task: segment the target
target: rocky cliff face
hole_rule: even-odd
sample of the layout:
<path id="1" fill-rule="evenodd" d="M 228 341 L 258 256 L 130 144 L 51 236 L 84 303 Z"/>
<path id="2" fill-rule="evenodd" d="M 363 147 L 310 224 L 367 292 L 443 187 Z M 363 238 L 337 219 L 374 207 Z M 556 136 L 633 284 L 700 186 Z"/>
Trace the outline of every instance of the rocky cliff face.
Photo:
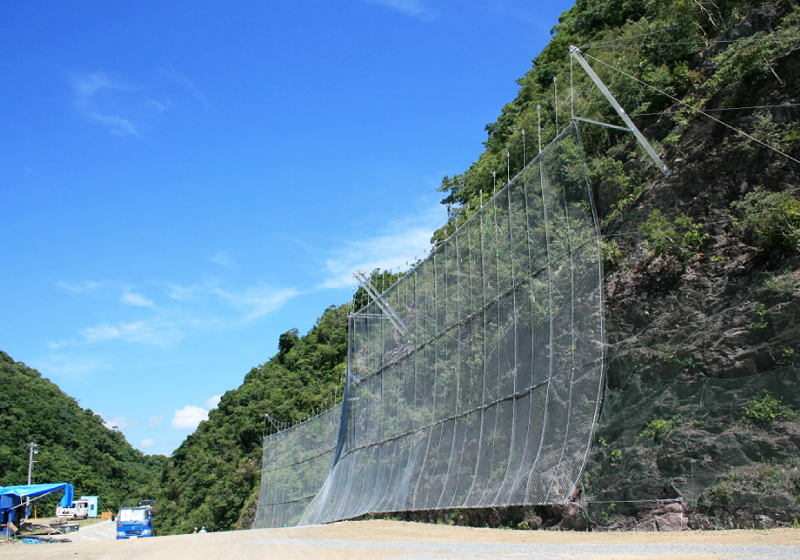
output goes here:
<path id="1" fill-rule="evenodd" d="M 681 126 L 679 140 L 666 149 L 666 163 L 673 173 L 652 183 L 623 213 L 603 228 L 612 248 L 606 274 L 607 334 L 607 389 L 595 447 L 583 478 L 583 495 L 590 520 L 602 526 L 656 528 L 653 499 L 683 498 L 682 518 L 689 527 L 763 526 L 800 520 L 800 367 L 800 245 L 792 245 L 793 228 L 800 228 L 800 165 L 709 119 L 699 117 Z M 705 108 L 749 105 L 772 106 L 758 110 L 724 111 L 725 121 L 766 141 L 773 140 L 798 159 L 798 143 L 791 141 L 800 121 L 800 50 L 793 48 L 771 65 L 771 76 L 733 84 L 709 97 Z M 725 34 L 737 39 L 774 28 L 794 8 L 792 2 L 768 4 Z M 676 133 L 676 125 L 665 117 L 644 133 L 663 140 Z M 597 183 L 600 214 L 611 214 L 604 190 L 614 186 Z M 784 203 L 759 204 L 771 193 L 782 193 Z M 767 242 L 770 226 L 789 241 Z M 639 165 L 633 159 L 624 164 L 629 170 Z M 774 210 L 782 204 L 787 213 Z"/>

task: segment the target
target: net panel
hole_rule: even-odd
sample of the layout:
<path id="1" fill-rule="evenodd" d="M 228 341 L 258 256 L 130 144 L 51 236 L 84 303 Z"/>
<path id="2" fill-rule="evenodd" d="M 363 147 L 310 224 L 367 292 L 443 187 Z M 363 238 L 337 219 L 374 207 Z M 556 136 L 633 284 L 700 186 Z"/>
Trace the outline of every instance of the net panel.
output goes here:
<path id="1" fill-rule="evenodd" d="M 409 328 L 401 334 L 375 302 L 350 317 L 347 385 L 344 402 L 314 419 L 264 439 L 262 482 L 254 527 L 276 527 L 335 521 L 373 512 L 556 503 L 569 499 L 585 463 L 597 417 L 603 380 L 603 329 L 600 255 L 597 225 L 585 174 L 578 132 L 572 125 L 477 213 L 381 297 Z"/>
<path id="2" fill-rule="evenodd" d="M 338 461 L 300 519 L 301 524 L 323 523 L 378 512 L 556 503 L 568 500 L 583 468 L 597 418 L 602 384 L 603 330 L 600 252 L 597 228 L 577 131 L 572 125 L 452 236 L 432 251 L 431 256 L 407 273 L 381 296 L 408 328 L 401 334 L 375 301 L 350 317 L 349 384 Z"/>
<path id="3" fill-rule="evenodd" d="M 263 447 L 261 483 L 257 510 L 253 525 L 255 528 L 296 526 L 310 503 L 323 485 L 331 470 L 341 423 L 342 403 L 303 423 L 264 438 Z"/>

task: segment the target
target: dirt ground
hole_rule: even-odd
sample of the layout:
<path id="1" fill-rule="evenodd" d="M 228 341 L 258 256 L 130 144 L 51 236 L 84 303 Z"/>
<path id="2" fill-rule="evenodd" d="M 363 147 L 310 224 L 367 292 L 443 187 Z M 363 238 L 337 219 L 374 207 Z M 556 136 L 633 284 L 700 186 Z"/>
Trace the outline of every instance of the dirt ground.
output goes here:
<path id="1" fill-rule="evenodd" d="M 79 558 L 124 560 L 223 559 L 264 558 L 330 560 L 348 559 L 367 560 L 390 558 L 416 559 L 489 558 L 541 559 L 545 558 L 605 560 L 615 558 L 630 560 L 656 559 L 685 560 L 732 558 L 800 558 L 800 530 L 792 529 L 719 531 L 715 532 L 689 531 L 669 533 L 622 532 L 607 533 L 591 532 L 523 531 L 474 528 L 379 520 L 336 523 L 322 526 L 226 532 L 158 537 L 138 540 L 36 544 L 0 544 L 0 557 L 18 560 Z"/>

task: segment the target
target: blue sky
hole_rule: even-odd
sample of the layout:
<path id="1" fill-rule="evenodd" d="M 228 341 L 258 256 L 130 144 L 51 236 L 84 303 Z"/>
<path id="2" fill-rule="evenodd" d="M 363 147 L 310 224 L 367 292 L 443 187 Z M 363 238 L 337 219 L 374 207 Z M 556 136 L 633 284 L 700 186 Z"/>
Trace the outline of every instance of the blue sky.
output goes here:
<path id="1" fill-rule="evenodd" d="M 485 127 L 516 94 L 518 80 L 548 41 L 552 26 L 572 2 L 408 0 L 363 0 L 268 2 L 73 2 L 7 2 L 0 6 L 2 77 L 0 81 L 0 349 L 32 367 L 122 431 L 133 445 L 148 453 L 172 453 L 223 393 L 240 385 L 246 372 L 275 354 L 279 334 L 295 327 L 305 334 L 326 307 L 349 300 L 354 270 L 401 266 L 426 250 L 430 234 L 446 220 L 436 189 L 444 175 L 462 172 L 482 153 Z"/>

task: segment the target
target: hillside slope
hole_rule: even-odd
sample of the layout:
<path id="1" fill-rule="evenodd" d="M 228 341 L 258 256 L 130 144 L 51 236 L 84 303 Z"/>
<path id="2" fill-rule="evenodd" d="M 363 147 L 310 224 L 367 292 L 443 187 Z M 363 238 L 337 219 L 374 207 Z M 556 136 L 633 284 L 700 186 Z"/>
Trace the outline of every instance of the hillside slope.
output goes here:
<path id="1" fill-rule="evenodd" d="M 101 417 L 90 410 L 84 410 L 76 402 L 38 372 L 0 351 L 0 465 L 0 486 L 26 484 L 29 458 L 27 444 L 32 441 L 39 446 L 33 473 L 33 483 L 66 482 L 74 485 L 76 495 L 100 495 L 100 508 L 114 510 L 124 505 L 135 505 L 142 498 L 155 498 L 159 491 L 152 481 L 157 480 L 165 456 L 146 456 L 131 446 L 119 431 L 106 428 Z M 55 505 L 51 498 L 49 506 L 38 510 L 39 515 L 53 515 Z"/>
<path id="2" fill-rule="evenodd" d="M 347 351 L 347 315 L 350 305 L 328 308 L 309 333 L 301 337 L 295 329 L 281 335 L 276 356 L 247 373 L 241 386 L 225 393 L 218 406 L 182 444 L 165 464 L 161 477 L 162 504 L 159 523 L 163 531 L 172 533 L 191 532 L 193 527 L 204 525 L 211 531 L 250 527 L 254 518 L 259 487 L 263 435 L 275 432 L 266 415 L 277 425 L 299 422 L 341 398 Z"/>
<path id="3" fill-rule="evenodd" d="M 486 150 L 468 170 L 444 178 L 441 186 L 450 219 L 432 238 L 439 243 L 480 207 L 481 198 L 493 192 L 493 174 L 504 178 L 509 153 L 512 175 L 526 163 L 522 154 L 531 154 L 541 106 L 543 143 L 556 136 L 556 111 L 562 126 L 574 103 L 565 84 L 575 81 L 575 114 L 618 124 L 614 111 L 581 71 L 570 72 L 568 45 L 582 45 L 592 64 L 666 162 L 673 174 L 664 179 L 628 133 L 581 124 L 589 176 L 602 226 L 606 264 L 607 386 L 596 445 L 587 465 L 581 492 L 589 522 L 600 525 L 654 527 L 653 499 L 685 496 L 691 526 L 761 525 L 798 518 L 800 440 L 798 374 L 800 359 L 800 164 L 686 108 L 678 100 L 703 109 L 749 135 L 800 160 L 800 11 L 797 1 L 581 0 L 562 16 L 551 41 L 521 80 L 518 97 L 506 105 L 497 121 L 487 126 Z M 282 335 L 277 356 L 249 372 L 242 387 L 226 394 L 219 407 L 177 451 L 162 475 L 170 530 L 179 531 L 201 523 L 216 529 L 250 526 L 258 486 L 261 437 L 267 412 L 283 423 L 300 420 L 340 386 L 346 352 L 346 309 L 330 308 L 306 338 L 291 332 Z M 587 519 L 564 516 L 557 507 L 539 511 L 548 523 L 586 527 Z M 557 102 L 553 98 L 553 76 L 560 86 Z"/>
<path id="4" fill-rule="evenodd" d="M 521 153 L 522 129 L 535 130 L 537 104 L 553 115 L 553 75 L 563 84 L 570 80 L 565 53 L 567 44 L 597 44 L 582 50 L 597 58 L 591 62 L 662 156 L 673 174 L 663 179 L 629 135 L 583 124 L 587 163 L 602 225 L 606 263 L 607 385 L 597 442 L 583 478 L 584 513 L 591 523 L 608 526 L 654 528 L 655 499 L 684 497 L 690 526 L 753 526 L 789 523 L 800 516 L 800 443 L 798 366 L 800 359 L 800 140 L 800 9 L 797 2 L 632 2 L 583 0 L 561 17 L 556 36 L 521 82 L 520 94 L 488 128 L 487 152 L 466 172 L 444 180 L 445 203 L 451 204 L 450 221 L 433 239 L 441 239 L 479 206 L 478 191 L 491 192 L 491 169 L 503 169 L 506 152 Z M 616 116 L 576 69 L 576 114 L 616 124 Z M 676 99 L 701 108 L 752 137 L 746 136 L 690 110 Z M 562 526 L 586 526 L 587 519 L 563 519 Z M 672 95 L 672 99 L 640 84 L 636 78 Z M 558 522 L 560 512 L 548 511 L 551 523 Z M 569 112 L 569 99 L 564 99 L 558 110 Z M 755 139 L 781 150 L 790 157 L 774 152 Z M 555 132 L 548 123 L 545 137 Z"/>
<path id="5" fill-rule="evenodd" d="M 606 279 L 608 334 L 608 385 L 596 450 L 585 474 L 585 489 L 589 498 L 601 502 L 683 496 L 689 500 L 690 525 L 724 527 L 771 525 L 800 517 L 800 470 L 800 428 L 796 411 L 800 410 L 800 210 L 800 165 L 707 118 L 685 116 L 676 103 L 669 109 L 679 114 L 654 122 L 646 133 L 664 142 L 667 165 L 675 171 L 669 178 L 651 183 L 620 213 L 608 220 L 603 232 L 618 242 Z M 792 1 L 764 5 L 726 30 L 720 38 L 739 42 L 702 51 L 693 59 L 697 85 L 683 95 L 737 128 L 798 158 L 800 117 L 800 11 Z M 620 504 L 610 512 L 608 503 L 589 507 L 600 521 L 627 527 L 637 522 L 614 517 L 638 509 Z M 615 204 L 602 180 L 597 183 L 606 218 Z M 767 106 L 757 110 L 715 111 L 721 108 Z M 759 42 L 773 34 L 781 40 Z"/>

